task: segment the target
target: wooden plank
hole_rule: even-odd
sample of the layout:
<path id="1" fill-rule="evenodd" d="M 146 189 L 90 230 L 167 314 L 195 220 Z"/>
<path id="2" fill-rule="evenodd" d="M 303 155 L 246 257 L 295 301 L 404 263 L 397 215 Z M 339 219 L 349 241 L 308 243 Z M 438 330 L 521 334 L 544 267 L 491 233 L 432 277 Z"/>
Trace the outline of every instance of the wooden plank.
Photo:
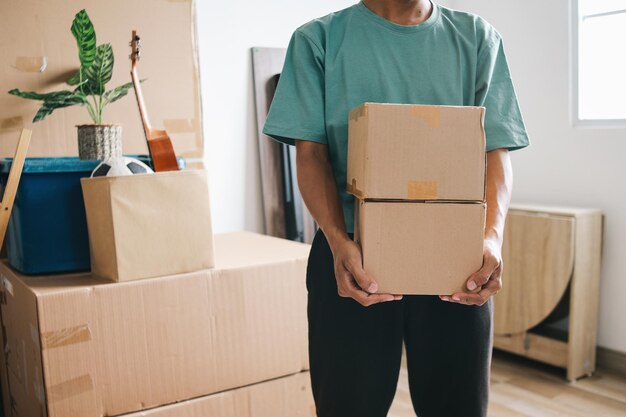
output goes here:
<path id="1" fill-rule="evenodd" d="M 579 215 L 576 219 L 576 245 L 574 271 L 571 285 L 569 329 L 569 339 L 570 353 L 567 366 L 567 378 L 572 381 L 581 376 L 590 374 L 595 370 L 598 312 L 602 234 L 602 216 L 599 212 L 583 215 Z"/>
<path id="2" fill-rule="evenodd" d="M 263 129 L 275 90 L 275 84 L 274 77 L 282 71 L 286 52 L 285 48 L 267 48 L 255 47 L 251 49 L 252 57 L 254 93 L 256 106 L 256 119 L 262 184 L 262 195 L 264 214 L 265 233 L 269 235 L 283 238 L 287 237 L 285 217 L 285 204 L 283 192 L 284 186 L 281 158 L 280 144 L 262 133 Z M 303 201 L 299 206 L 301 211 L 303 226 L 303 242 L 311 243 L 317 229 L 313 218 Z M 301 196 L 297 184 L 297 179 L 294 174 L 292 178 L 294 186 L 294 198 L 301 200 Z"/>
<path id="3" fill-rule="evenodd" d="M 564 342 L 539 335 L 524 332 L 511 335 L 494 335 L 494 347 L 546 363 L 565 368 L 568 362 L 568 344 Z"/>
<path id="4" fill-rule="evenodd" d="M 494 299 L 494 334 L 513 334 L 525 331 L 535 326 L 545 319 L 554 309 L 563 295 L 571 278 L 574 264 L 574 218 L 510 210 L 507 218 L 503 251 L 503 288 Z"/>
<path id="5" fill-rule="evenodd" d="M 256 116 L 262 185 L 262 193 L 265 227 L 265 233 L 269 235 L 283 238 L 287 235 L 285 228 L 283 186 L 279 144 L 262 133 L 263 128 L 271 103 L 271 98 L 274 94 L 274 84 L 271 78 L 282 71 L 286 52 L 285 48 L 261 48 L 255 47 L 251 49 L 252 57 L 254 93 L 256 105 Z"/>
<path id="6" fill-rule="evenodd" d="M 21 133 L 11 167 L 0 206 L 0 246 L 3 245 L 4 240 L 13 205 L 17 191 L 30 141 L 32 131 L 23 128 Z"/>

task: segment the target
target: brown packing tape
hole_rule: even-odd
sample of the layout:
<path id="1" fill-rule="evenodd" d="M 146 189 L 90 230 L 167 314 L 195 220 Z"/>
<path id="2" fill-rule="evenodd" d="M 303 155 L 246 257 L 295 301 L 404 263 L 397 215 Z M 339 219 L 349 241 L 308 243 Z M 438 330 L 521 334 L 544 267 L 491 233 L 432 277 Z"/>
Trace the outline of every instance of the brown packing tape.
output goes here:
<path id="1" fill-rule="evenodd" d="M 195 123 L 193 119 L 167 119 L 163 121 L 165 130 L 169 133 L 195 133 Z"/>
<path id="2" fill-rule="evenodd" d="M 410 199 L 424 200 L 431 199 L 436 199 L 438 196 L 438 182 L 434 181 L 409 181 L 407 185 L 407 198 Z"/>
<path id="3" fill-rule="evenodd" d="M 47 69 L 48 60 L 47 56 L 37 56 L 33 57 L 23 56 L 16 57 L 15 68 L 20 71 L 25 72 L 43 72 Z"/>
<path id="4" fill-rule="evenodd" d="M 42 349 L 49 349 L 83 342 L 91 340 L 92 336 L 89 326 L 85 324 L 69 328 L 53 331 L 44 332 L 41 337 L 42 341 Z"/>
<path id="5" fill-rule="evenodd" d="M 50 403 L 54 403 L 93 390 L 94 386 L 92 378 L 89 374 L 86 374 L 57 384 L 56 384 L 48 388 L 47 393 L 47 398 Z"/>
<path id="6" fill-rule="evenodd" d="M 360 118 L 363 117 L 367 117 L 368 113 L 368 103 L 364 104 L 351 110 L 349 114 L 349 119 L 352 120 L 356 121 Z"/>
<path id="7" fill-rule="evenodd" d="M 430 128 L 440 128 L 440 116 L 441 110 L 439 107 L 431 106 L 424 106 L 416 105 L 411 107 L 411 114 L 416 117 L 424 119 Z"/>
<path id="8" fill-rule="evenodd" d="M 347 184 L 346 190 L 349 193 L 360 199 L 362 199 L 366 198 L 366 196 L 364 192 L 358 189 L 358 188 L 356 184 L 356 179 L 353 178 L 351 183 Z"/>
<path id="9" fill-rule="evenodd" d="M 22 129 L 24 125 L 22 116 L 16 116 L 14 117 L 0 119 L 0 132 L 16 131 Z"/>

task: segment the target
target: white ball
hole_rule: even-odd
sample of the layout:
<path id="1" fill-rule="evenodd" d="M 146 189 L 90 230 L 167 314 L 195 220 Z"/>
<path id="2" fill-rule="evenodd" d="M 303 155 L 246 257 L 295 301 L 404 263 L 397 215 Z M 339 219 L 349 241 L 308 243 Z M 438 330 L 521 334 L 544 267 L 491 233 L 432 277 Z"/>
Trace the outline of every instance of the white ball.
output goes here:
<path id="1" fill-rule="evenodd" d="M 149 174 L 154 172 L 149 166 L 137 159 L 123 156 L 108 159 L 100 163 L 94 170 L 91 175 L 91 177 L 109 176 L 121 176 L 139 174 Z"/>

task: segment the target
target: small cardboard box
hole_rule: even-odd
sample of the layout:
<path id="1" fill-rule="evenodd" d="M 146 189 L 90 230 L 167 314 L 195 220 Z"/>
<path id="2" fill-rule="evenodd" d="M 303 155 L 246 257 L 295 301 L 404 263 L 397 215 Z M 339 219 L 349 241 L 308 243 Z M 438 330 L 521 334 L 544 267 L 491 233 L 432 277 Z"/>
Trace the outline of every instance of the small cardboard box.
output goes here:
<path id="1" fill-rule="evenodd" d="M 485 135 L 483 123 L 485 109 L 481 107 L 465 107 L 398 104 L 366 103 L 350 111 L 347 177 L 347 191 L 362 199 L 456 200 L 483 201 L 485 197 Z"/>
<path id="2" fill-rule="evenodd" d="M 373 276 L 379 285 L 378 293 L 407 294 L 449 294 L 466 291 L 465 283 L 471 274 L 479 269 L 482 264 L 485 218 L 485 203 L 433 203 L 386 201 L 368 201 L 358 200 L 356 204 L 355 227 L 355 240 L 360 243 L 363 254 L 364 269 Z"/>
<path id="3" fill-rule="evenodd" d="M 195 271 L 214 267 L 213 243 L 207 173 L 201 169 L 114 177 L 85 178 L 81 180 L 89 234 L 92 272 L 96 275 L 119 282 Z"/>
<path id="4" fill-rule="evenodd" d="M 311 388 L 309 371 L 296 374 L 281 378 L 211 395 L 136 413 L 125 415 L 125 417 L 312 417 L 316 415 Z"/>
<path id="5" fill-rule="evenodd" d="M 13 407 L 13 416 L 52 417 L 96 417 L 121 415 L 199 397 L 301 372 L 308 368 L 305 272 L 310 245 L 250 233 L 241 232 L 215 235 L 216 268 L 192 273 L 121 283 L 115 283 L 87 274 L 26 277 L 0 262 L 0 278 L 2 285 L 0 309 L 6 345 L 9 397 L 3 399 Z"/>

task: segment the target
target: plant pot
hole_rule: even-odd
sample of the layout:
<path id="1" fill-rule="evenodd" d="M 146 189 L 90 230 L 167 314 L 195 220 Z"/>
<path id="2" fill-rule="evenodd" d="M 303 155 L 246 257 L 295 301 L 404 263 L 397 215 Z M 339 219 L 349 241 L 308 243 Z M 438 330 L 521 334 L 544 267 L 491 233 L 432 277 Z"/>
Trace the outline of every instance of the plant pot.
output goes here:
<path id="1" fill-rule="evenodd" d="M 91 124 L 89 125 L 78 125 L 78 140 L 79 158 L 82 160 L 105 160 L 112 157 L 122 157 L 122 126 L 113 124 Z"/>

